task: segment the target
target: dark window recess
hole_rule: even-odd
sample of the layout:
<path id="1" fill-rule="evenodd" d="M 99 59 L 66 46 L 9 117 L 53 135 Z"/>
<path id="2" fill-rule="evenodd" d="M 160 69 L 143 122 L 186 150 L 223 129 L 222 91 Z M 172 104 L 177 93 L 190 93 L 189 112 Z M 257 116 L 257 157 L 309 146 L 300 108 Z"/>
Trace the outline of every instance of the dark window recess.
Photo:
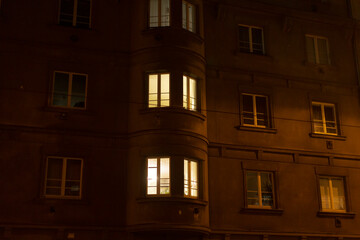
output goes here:
<path id="1" fill-rule="evenodd" d="M 66 26 L 71 26 L 83 28 L 89 28 L 90 26 L 90 14 L 91 0 L 61 0 L 59 23 L 60 24 Z"/>

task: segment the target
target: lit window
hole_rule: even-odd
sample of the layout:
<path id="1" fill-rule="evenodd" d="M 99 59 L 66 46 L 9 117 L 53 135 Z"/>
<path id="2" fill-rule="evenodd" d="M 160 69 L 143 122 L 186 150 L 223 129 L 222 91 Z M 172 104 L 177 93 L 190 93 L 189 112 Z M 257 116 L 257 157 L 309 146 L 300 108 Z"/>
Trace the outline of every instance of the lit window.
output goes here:
<path id="1" fill-rule="evenodd" d="M 182 26 L 183 28 L 192 32 L 195 32 L 196 30 L 196 9 L 194 5 L 186 1 L 182 1 Z"/>
<path id="2" fill-rule="evenodd" d="M 170 0 L 150 0 L 149 15 L 149 27 L 159 27 L 170 26 Z"/>
<path id="3" fill-rule="evenodd" d="M 270 127 L 269 120 L 268 98 L 266 96 L 251 94 L 242 94 L 242 124 L 245 126 L 250 126 L 259 127 L 263 128 Z"/>
<path id="4" fill-rule="evenodd" d="M 314 133 L 318 133 L 327 134 L 337 135 L 337 127 L 335 109 L 335 105 L 333 104 L 316 102 L 312 102 L 312 107 L 313 125 L 313 129 Z"/>
<path id="5" fill-rule="evenodd" d="M 239 49 L 242 53 L 243 52 L 258 54 L 264 54 L 263 33 L 263 32 L 262 28 L 250 26 L 239 25 L 238 27 L 239 33 Z"/>
<path id="6" fill-rule="evenodd" d="M 327 177 L 322 176 L 319 181 L 320 181 L 321 206 L 323 212 L 324 211 L 338 211 L 345 212 L 346 210 L 346 201 L 344 187 L 344 182 L 343 178 L 337 177 Z"/>
<path id="7" fill-rule="evenodd" d="M 160 157 L 156 158 L 148 158 L 147 161 L 147 195 L 169 195 L 170 193 L 170 158 L 166 157 Z"/>
<path id="8" fill-rule="evenodd" d="M 189 160 L 185 159 L 184 162 L 184 195 L 188 197 L 198 198 L 198 162 L 196 161 Z"/>
<path id="9" fill-rule="evenodd" d="M 149 85 L 148 107 L 150 108 L 159 107 L 168 107 L 170 104 L 170 76 L 169 72 L 164 74 L 152 74 L 148 75 Z"/>
<path id="10" fill-rule="evenodd" d="M 273 174 L 270 172 L 256 172 L 249 171 L 246 172 L 247 200 L 247 207 L 266 208 L 274 208 L 274 201 L 273 178 Z"/>
<path id="11" fill-rule="evenodd" d="M 197 90 L 196 86 L 197 86 L 196 80 L 187 76 L 183 76 L 183 106 L 186 110 L 187 109 L 195 111 L 197 110 Z"/>
<path id="12" fill-rule="evenodd" d="M 316 36 L 306 35 L 306 48 L 307 52 L 308 62 L 318 64 L 330 64 L 328 42 L 327 38 Z"/>
<path id="13" fill-rule="evenodd" d="M 85 28 L 89 28 L 90 26 L 90 18 L 91 0 L 61 0 L 60 9 L 60 11 L 59 24 L 63 25 L 70 26 Z"/>
<path id="14" fill-rule="evenodd" d="M 82 168 L 83 161 L 82 159 L 74 158 L 52 157 L 48 157 L 47 160 L 45 186 L 45 196 L 50 197 L 81 198 L 82 178 Z"/>
<path id="15" fill-rule="evenodd" d="M 86 95 L 87 75 L 85 74 L 74 73 L 62 72 L 55 72 L 54 77 L 53 89 L 51 103 L 52 106 L 56 106 L 74 108 L 86 108 Z"/>

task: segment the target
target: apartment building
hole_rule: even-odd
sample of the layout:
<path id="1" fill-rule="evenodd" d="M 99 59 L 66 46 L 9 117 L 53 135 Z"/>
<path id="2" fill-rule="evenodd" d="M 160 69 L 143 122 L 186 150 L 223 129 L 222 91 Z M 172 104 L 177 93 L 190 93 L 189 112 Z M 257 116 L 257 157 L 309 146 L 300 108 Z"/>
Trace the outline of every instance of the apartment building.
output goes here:
<path id="1" fill-rule="evenodd" d="M 73 0 L 36 1 L 0 0 L 0 239 L 17 240 L 97 240 L 132 239 L 295 240 L 359 240 L 360 160 L 359 51 L 360 3 L 356 0 Z"/>

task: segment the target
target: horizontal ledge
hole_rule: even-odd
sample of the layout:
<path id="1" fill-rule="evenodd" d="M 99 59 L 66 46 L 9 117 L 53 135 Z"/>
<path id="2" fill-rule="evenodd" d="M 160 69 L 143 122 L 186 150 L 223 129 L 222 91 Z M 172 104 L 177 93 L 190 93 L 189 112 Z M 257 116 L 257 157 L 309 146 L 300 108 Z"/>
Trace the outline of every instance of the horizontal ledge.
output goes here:
<path id="1" fill-rule="evenodd" d="M 282 209 L 275 209 L 257 208 L 244 208 L 240 210 L 242 211 L 240 212 L 244 213 L 253 214 L 272 215 L 282 215 L 284 210 Z"/>
<path id="2" fill-rule="evenodd" d="M 208 205 L 208 202 L 202 200 L 189 198 L 171 197 L 161 197 L 153 196 L 155 197 L 139 198 L 135 200 L 140 203 L 156 202 L 160 202 L 177 203 L 193 204 L 205 206 Z"/>
<path id="3" fill-rule="evenodd" d="M 325 139 L 336 140 L 345 141 L 346 139 L 346 137 L 345 136 L 335 135 L 322 134 L 316 133 L 310 133 L 309 136 L 315 138 L 320 138 Z"/>
<path id="4" fill-rule="evenodd" d="M 141 114 L 168 113 L 185 114 L 193 116 L 198 118 L 204 121 L 206 118 L 206 116 L 199 112 L 186 109 L 182 107 L 173 107 L 169 106 L 171 107 L 166 107 L 148 108 L 140 110 L 140 112 Z"/>
<path id="5" fill-rule="evenodd" d="M 355 213 L 353 212 L 331 212 L 319 211 L 317 214 L 318 217 L 332 217 L 349 218 L 353 218 L 355 217 Z"/>
<path id="6" fill-rule="evenodd" d="M 277 129 L 271 128 L 265 128 L 253 127 L 243 126 L 239 125 L 241 126 L 235 126 L 236 129 L 239 130 L 247 131 L 260 132 L 276 134 L 277 133 Z"/>

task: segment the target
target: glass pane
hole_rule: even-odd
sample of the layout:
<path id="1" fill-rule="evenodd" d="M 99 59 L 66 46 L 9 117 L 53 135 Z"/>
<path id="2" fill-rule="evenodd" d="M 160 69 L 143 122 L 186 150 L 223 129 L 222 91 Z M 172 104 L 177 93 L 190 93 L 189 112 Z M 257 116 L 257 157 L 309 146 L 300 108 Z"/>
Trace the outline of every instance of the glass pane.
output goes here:
<path id="1" fill-rule="evenodd" d="M 256 191 L 257 193 L 258 189 L 258 182 L 257 173 L 255 172 L 248 172 L 246 173 L 247 189 L 249 191 Z"/>
<path id="2" fill-rule="evenodd" d="M 188 109 L 188 80 L 187 82 L 188 78 L 189 77 L 183 76 L 183 107 L 187 109 Z"/>
<path id="3" fill-rule="evenodd" d="M 49 180 L 49 177 L 46 183 L 47 188 L 48 187 L 57 188 L 61 188 L 61 179 L 55 180 Z"/>
<path id="4" fill-rule="evenodd" d="M 81 75 L 73 74 L 72 77 L 72 87 L 71 106 L 74 107 L 84 108 L 85 106 L 86 85 L 86 75 Z"/>
<path id="5" fill-rule="evenodd" d="M 148 106 L 149 108 L 153 107 L 157 107 L 158 105 L 158 75 L 156 74 L 152 74 L 154 75 L 149 75 L 149 101 Z"/>
<path id="6" fill-rule="evenodd" d="M 189 24 L 188 22 L 189 27 L 188 30 L 192 32 L 195 32 L 195 9 L 194 5 L 189 4 L 188 7 L 188 14 L 189 20 L 188 18 Z"/>
<path id="7" fill-rule="evenodd" d="M 324 106 L 325 118 L 326 121 L 335 121 L 334 107 L 332 106 Z"/>
<path id="8" fill-rule="evenodd" d="M 47 180 L 60 180 L 62 179 L 62 175 L 63 159 L 57 158 L 48 158 L 48 165 L 47 176 Z"/>
<path id="9" fill-rule="evenodd" d="M 61 188 L 46 188 L 46 195 L 61 195 Z"/>
<path id="10" fill-rule="evenodd" d="M 308 37 L 307 35 L 306 40 L 306 48 L 307 52 L 308 62 L 312 63 L 316 63 L 315 47 L 314 42 L 314 38 L 312 37 Z"/>
<path id="11" fill-rule="evenodd" d="M 159 25 L 159 15 L 158 13 L 159 3 L 158 1 L 160 0 L 150 0 L 150 5 L 149 22 L 149 26 L 152 27 L 158 27 Z"/>
<path id="12" fill-rule="evenodd" d="M 74 4 L 74 0 L 61 0 L 60 15 L 59 24 L 63 25 L 72 26 L 73 24 L 73 18 Z"/>
<path id="13" fill-rule="evenodd" d="M 184 195 L 189 195 L 189 191 L 188 187 L 189 188 L 188 167 L 188 160 L 184 160 Z"/>
<path id="14" fill-rule="evenodd" d="M 187 14 L 186 9 L 187 11 L 186 3 L 184 0 L 182 3 L 182 26 L 185 30 L 187 27 Z"/>
<path id="15" fill-rule="evenodd" d="M 170 176 L 170 159 L 168 158 L 161 158 L 160 161 L 160 178 L 169 178 Z"/>
<path id="16" fill-rule="evenodd" d="M 243 123 L 245 124 L 254 125 L 254 119 L 253 100 L 253 96 L 249 95 L 242 95 L 243 113 L 242 111 L 243 117 Z"/>
<path id="17" fill-rule="evenodd" d="M 80 180 L 81 178 L 81 160 L 72 159 L 68 159 L 67 161 L 66 168 L 66 180 Z"/>
<path id="18" fill-rule="evenodd" d="M 313 115 L 313 119 L 316 120 L 321 120 L 322 122 L 322 115 L 321 106 L 319 105 L 313 104 L 312 107 Z"/>
<path id="19" fill-rule="evenodd" d="M 328 53 L 327 40 L 325 39 L 317 38 L 318 49 L 319 61 L 320 64 L 329 64 L 329 58 Z"/>
<path id="20" fill-rule="evenodd" d="M 170 74 L 161 74 L 161 107 L 165 107 L 170 105 Z"/>
<path id="21" fill-rule="evenodd" d="M 346 208 L 345 196 L 343 179 L 332 179 L 332 185 L 333 197 L 333 201 L 334 209 L 339 210 L 345 210 Z"/>
<path id="22" fill-rule="evenodd" d="M 321 201 L 322 209 L 331 209 L 330 191 L 329 184 L 329 179 L 325 178 L 320 178 L 320 187 Z"/>
<path id="23" fill-rule="evenodd" d="M 273 192 L 272 179 L 272 173 L 262 173 L 264 172 L 260 173 L 261 183 L 261 189 L 262 193 L 271 193 Z"/>
<path id="24" fill-rule="evenodd" d="M 190 162 L 191 178 L 191 196 L 197 197 L 198 193 L 198 163 L 194 161 L 192 161 Z"/>
<path id="25" fill-rule="evenodd" d="M 253 53 L 259 54 L 263 54 L 263 42 L 262 29 L 252 28 L 252 37 Z"/>
<path id="26" fill-rule="evenodd" d="M 157 159 L 155 158 L 151 158 L 149 160 L 148 158 L 148 163 L 147 182 L 147 186 L 148 186 L 147 190 L 147 194 L 157 194 Z"/>
<path id="27" fill-rule="evenodd" d="M 273 204 L 273 197 L 272 193 L 262 193 L 262 206 L 271 206 L 272 208 Z"/>
<path id="28" fill-rule="evenodd" d="M 190 84 L 189 88 L 190 87 L 189 91 L 190 97 L 190 110 L 196 110 L 196 81 L 195 79 L 189 78 L 190 79 L 190 83 L 189 86 Z"/>
<path id="29" fill-rule="evenodd" d="M 170 0 L 161 0 L 161 26 L 170 26 Z"/>
<path id="30" fill-rule="evenodd" d="M 81 27 L 88 28 L 90 23 L 90 0 L 78 0 L 77 15 L 76 21 L 76 25 L 77 27 Z"/>
<path id="31" fill-rule="evenodd" d="M 55 72 L 54 86 L 53 95 L 53 100 L 52 104 L 55 106 L 67 106 L 68 104 L 68 98 L 69 78 L 69 74 L 65 73 Z"/>
<path id="32" fill-rule="evenodd" d="M 262 126 L 267 126 L 267 120 L 268 116 L 267 111 L 267 101 L 266 97 L 264 97 L 256 96 L 256 103 L 257 121 L 257 125 Z"/>
<path id="33" fill-rule="evenodd" d="M 249 32 L 249 27 L 239 26 L 239 47 L 240 51 L 245 52 L 250 52 L 250 47 Z"/>
<path id="34" fill-rule="evenodd" d="M 319 133 L 324 133 L 324 127 L 322 122 L 314 122 L 314 132 Z"/>

